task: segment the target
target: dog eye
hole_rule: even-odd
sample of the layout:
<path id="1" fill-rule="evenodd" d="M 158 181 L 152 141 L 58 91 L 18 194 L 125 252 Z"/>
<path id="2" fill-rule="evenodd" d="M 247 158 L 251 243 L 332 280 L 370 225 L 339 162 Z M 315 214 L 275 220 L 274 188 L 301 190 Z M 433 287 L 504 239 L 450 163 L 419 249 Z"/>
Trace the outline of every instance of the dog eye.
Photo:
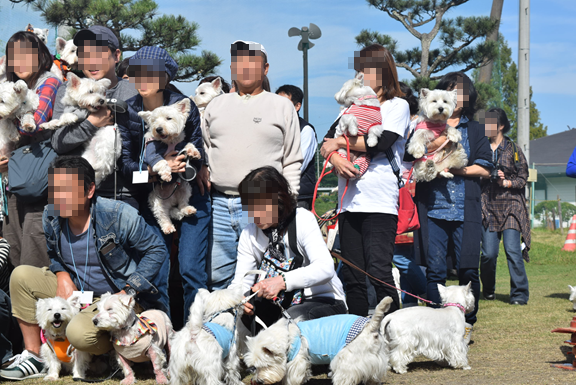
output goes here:
<path id="1" fill-rule="evenodd" d="M 445 100 L 442 101 L 445 103 L 447 103 L 447 101 Z"/>
<path id="2" fill-rule="evenodd" d="M 168 120 L 172 120 L 172 118 L 170 117 L 165 118 Z"/>
<path id="3" fill-rule="evenodd" d="M 437 100 L 433 100 L 432 103 L 435 103 L 436 101 Z"/>
<path id="4" fill-rule="evenodd" d="M 90 90 L 89 93 L 93 93 L 93 90 Z"/>

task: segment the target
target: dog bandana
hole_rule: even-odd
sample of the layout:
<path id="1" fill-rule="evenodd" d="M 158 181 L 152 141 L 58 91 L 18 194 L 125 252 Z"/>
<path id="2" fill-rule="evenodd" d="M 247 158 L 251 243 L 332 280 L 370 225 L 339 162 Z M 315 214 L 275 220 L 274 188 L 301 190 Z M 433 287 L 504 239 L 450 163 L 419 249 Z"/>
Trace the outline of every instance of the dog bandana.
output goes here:
<path id="1" fill-rule="evenodd" d="M 306 338 L 309 346 L 309 354 L 311 364 L 316 365 L 329 364 L 336 355 L 359 335 L 365 326 L 371 320 L 368 318 L 347 314 L 325 317 L 308 321 L 299 322 L 298 325 L 302 337 Z M 288 356 L 288 361 L 292 361 L 299 351 L 301 346 L 301 338 L 297 337 L 292 343 Z"/>
<path id="2" fill-rule="evenodd" d="M 153 343 L 163 349 L 168 342 L 168 332 L 166 323 L 161 311 L 155 310 L 147 310 L 137 317 L 137 337 L 133 340 L 131 344 L 123 344 L 115 338 L 113 346 L 115 351 L 120 355 L 126 359 L 133 362 L 146 362 L 151 360 L 146 354 L 150 347 Z"/>
<path id="3" fill-rule="evenodd" d="M 137 315 L 137 322 L 136 320 L 137 328 L 137 333 L 133 340 L 129 343 L 124 343 L 119 340 L 115 337 L 114 343 L 118 346 L 128 346 L 133 345 L 143 336 L 147 333 L 153 334 L 157 332 L 158 328 L 154 322 L 145 317 L 141 315 Z"/>
<path id="4" fill-rule="evenodd" d="M 232 342 L 233 337 L 233 333 L 229 330 L 218 324 L 210 322 L 203 324 L 203 330 L 205 331 L 214 337 L 222 349 L 222 358 L 226 358 L 229 354 Z"/>
<path id="5" fill-rule="evenodd" d="M 68 363 L 72 361 L 72 357 L 68 355 L 68 351 L 71 345 L 67 338 L 64 338 L 64 340 L 51 340 L 46 338 L 45 331 L 42 329 L 40 335 L 42 344 L 46 343 L 49 345 L 54 353 L 61 362 Z"/>

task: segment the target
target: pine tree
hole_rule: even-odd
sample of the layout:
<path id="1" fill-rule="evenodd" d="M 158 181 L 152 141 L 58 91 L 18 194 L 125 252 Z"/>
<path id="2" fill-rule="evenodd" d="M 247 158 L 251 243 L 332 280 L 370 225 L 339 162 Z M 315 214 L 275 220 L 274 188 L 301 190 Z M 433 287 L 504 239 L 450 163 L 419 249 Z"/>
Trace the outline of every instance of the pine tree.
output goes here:
<path id="1" fill-rule="evenodd" d="M 179 70 L 173 81 L 186 82 L 191 82 L 214 73 L 215 68 L 223 62 L 218 56 L 211 52 L 205 50 L 199 55 L 195 55 L 189 52 L 200 44 L 200 40 L 197 34 L 198 24 L 187 20 L 183 16 L 165 15 L 158 15 L 158 4 L 153 0 L 10 0 L 11 2 L 28 4 L 35 10 L 40 12 L 48 24 L 54 27 L 60 26 L 70 27 L 75 31 L 95 25 L 103 25 L 109 27 L 119 39 L 121 51 L 135 51 L 144 46 L 158 46 L 166 49 L 179 65 Z M 133 33 L 127 34 L 128 30 L 136 30 L 141 33 L 136 38 Z"/>
<path id="2" fill-rule="evenodd" d="M 447 11 L 454 7 L 468 2 L 468 0 L 367 0 L 370 5 L 386 13 L 392 18 L 402 23 L 409 32 L 420 41 L 420 47 L 416 47 L 403 51 L 398 50 L 397 41 L 387 35 L 365 29 L 355 38 L 358 45 L 364 47 L 374 43 L 380 44 L 387 48 L 394 56 L 397 67 L 403 68 L 409 71 L 415 78 L 411 83 L 412 87 L 416 89 L 430 85 L 431 81 L 441 79 L 439 73 L 450 67 L 456 66 L 464 72 L 480 67 L 495 57 L 496 51 L 496 42 L 483 40 L 498 24 L 498 20 L 494 21 L 487 17 L 457 17 L 452 19 L 444 17 Z M 433 28 L 428 32 L 419 32 L 420 27 L 432 22 Z M 430 44 L 438 36 L 442 47 L 433 49 Z"/>

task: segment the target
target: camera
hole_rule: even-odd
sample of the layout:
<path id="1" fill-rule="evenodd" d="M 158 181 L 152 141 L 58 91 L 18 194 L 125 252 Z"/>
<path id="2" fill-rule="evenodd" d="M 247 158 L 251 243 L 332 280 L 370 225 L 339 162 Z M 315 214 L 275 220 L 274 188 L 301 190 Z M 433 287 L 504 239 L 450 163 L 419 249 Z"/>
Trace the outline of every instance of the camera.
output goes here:
<path id="1" fill-rule="evenodd" d="M 495 163 L 490 175 L 490 181 L 493 182 L 497 182 L 500 178 L 499 174 L 498 176 L 498 171 L 501 170 L 503 170 L 503 168 L 499 163 Z"/>

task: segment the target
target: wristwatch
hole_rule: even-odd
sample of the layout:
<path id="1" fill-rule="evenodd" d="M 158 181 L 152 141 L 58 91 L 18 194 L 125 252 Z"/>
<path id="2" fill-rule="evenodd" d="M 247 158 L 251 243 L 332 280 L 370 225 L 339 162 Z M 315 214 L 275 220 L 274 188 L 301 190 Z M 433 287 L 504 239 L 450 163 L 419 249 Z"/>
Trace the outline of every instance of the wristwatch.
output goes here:
<path id="1" fill-rule="evenodd" d="M 132 287 L 130 285 L 126 285 L 123 289 L 126 294 L 131 296 L 134 297 L 137 295 L 137 291 Z"/>

